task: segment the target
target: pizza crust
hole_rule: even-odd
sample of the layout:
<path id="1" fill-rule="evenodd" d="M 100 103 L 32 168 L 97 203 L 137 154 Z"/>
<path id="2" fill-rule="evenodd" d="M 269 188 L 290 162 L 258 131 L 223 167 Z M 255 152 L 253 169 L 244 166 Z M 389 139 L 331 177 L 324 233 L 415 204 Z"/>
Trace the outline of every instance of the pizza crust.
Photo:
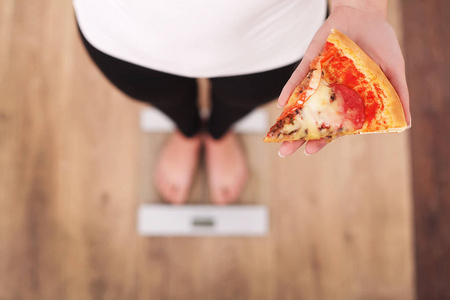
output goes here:
<path id="1" fill-rule="evenodd" d="M 387 93 L 387 97 L 383 99 L 385 107 L 389 113 L 393 123 L 388 124 L 390 128 L 386 130 L 380 130 L 375 132 L 400 132 L 406 129 L 407 127 L 402 104 L 398 95 L 393 87 L 381 69 L 360 47 L 344 34 L 333 28 L 332 31 L 327 40 L 332 43 L 344 53 L 344 55 L 352 59 L 355 65 L 359 71 L 367 76 L 373 82 L 378 83 L 383 90 Z"/>
<path id="2" fill-rule="evenodd" d="M 292 141 L 290 140 L 277 138 L 270 138 L 266 136 L 263 140 L 263 142 L 270 143 L 280 143 L 286 141 Z"/>

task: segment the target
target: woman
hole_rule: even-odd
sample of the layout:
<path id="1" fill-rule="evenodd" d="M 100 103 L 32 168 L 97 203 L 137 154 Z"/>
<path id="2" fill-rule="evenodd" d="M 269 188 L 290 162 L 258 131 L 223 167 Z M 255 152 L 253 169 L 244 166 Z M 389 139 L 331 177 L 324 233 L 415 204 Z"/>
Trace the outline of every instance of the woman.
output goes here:
<path id="1" fill-rule="evenodd" d="M 230 129 L 233 124 L 257 106 L 276 98 L 282 89 L 278 104 L 284 106 L 290 93 L 305 75 L 311 60 L 321 50 L 332 27 L 345 32 L 381 65 L 403 102 L 409 125 L 409 102 L 402 55 L 392 28 L 385 21 L 387 5 L 386 0 L 332 1 L 330 17 L 325 21 L 327 0 L 184 0 L 170 1 L 144 0 L 138 1 L 74 0 L 77 20 L 84 44 L 96 64 L 114 85 L 132 98 L 151 103 L 170 117 L 177 125 L 178 129 L 168 141 L 161 153 L 155 173 L 155 183 L 164 200 L 174 203 L 186 202 L 199 159 L 200 148 L 204 147 L 210 188 L 213 201 L 219 205 L 236 201 L 244 186 L 248 175 L 245 157 L 235 135 Z M 196 105 L 197 88 L 196 80 L 199 76 L 209 78 L 212 86 L 212 110 L 207 125 L 201 124 Z M 283 143 L 279 153 L 281 157 L 292 154 L 303 142 Z M 308 142 L 304 153 L 312 154 L 320 150 L 325 144 L 321 141 Z"/>

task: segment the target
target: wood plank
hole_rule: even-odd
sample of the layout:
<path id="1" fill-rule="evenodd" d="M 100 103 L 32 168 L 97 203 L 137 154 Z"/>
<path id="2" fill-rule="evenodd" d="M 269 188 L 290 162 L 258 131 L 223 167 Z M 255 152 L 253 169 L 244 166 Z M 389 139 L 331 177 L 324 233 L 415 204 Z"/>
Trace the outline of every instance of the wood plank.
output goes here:
<path id="1" fill-rule="evenodd" d="M 1 240 L 0 253 L 3 258 L 0 265 L 0 299 L 133 299 L 135 271 L 133 250 L 135 252 L 134 219 L 136 184 L 136 146 L 137 108 L 110 86 L 88 59 L 79 42 L 70 2 L 50 1 L 31 3 L 24 1 L 11 1 L 5 5 L 9 17 L 4 19 L 14 23 L 2 25 L 2 36 L 10 40 L 6 48 L 2 42 L 2 60 L 10 63 L 2 65 L 1 98 L 2 125 L 1 162 L 8 172 L 2 173 L 1 222 Z"/>
<path id="2" fill-rule="evenodd" d="M 450 129 L 450 122 L 448 116 L 450 112 L 450 93 L 448 87 L 448 81 L 450 77 L 450 33 L 448 29 L 450 25 L 450 3 L 446 1 L 425 1 L 403 0 L 404 14 L 404 37 L 407 75 L 410 91 L 413 120 L 411 144 L 412 148 L 415 230 L 416 261 L 417 271 L 417 290 L 419 299 L 447 299 L 450 294 L 450 239 L 450 163 L 449 158 L 450 140 L 448 136 Z"/>
<path id="3" fill-rule="evenodd" d="M 2 23 L 2 37 L 6 38 L 6 45 L 2 45 L 2 59 L 0 88 L 1 94 L 1 143 L 2 171 L 0 207 L 1 214 L 0 269 L 0 299 L 31 299 L 60 298 L 64 296 L 65 284 L 63 280 L 65 256 L 64 232 L 58 225 L 63 217 L 63 199 L 57 198 L 56 174 L 59 152 L 57 147 L 58 141 L 55 135 L 56 113 L 58 107 L 51 104 L 52 95 L 58 92 L 51 89 L 52 81 L 44 75 L 48 66 L 47 60 L 49 53 L 44 53 L 41 42 L 46 39 L 46 32 L 42 26 L 46 21 L 44 12 L 52 8 L 45 4 L 29 3 L 22 1 L 2 1 L 2 9 L 9 14 L 2 21 L 13 23 L 8 24 Z M 56 55 L 51 63 L 59 63 L 62 56 Z"/>
<path id="4" fill-rule="evenodd" d="M 65 163 L 64 179 L 61 185 L 62 192 L 61 197 L 66 197 L 68 202 L 66 209 L 66 222 L 68 238 L 67 261 L 71 267 L 66 269 L 67 291 L 67 299 L 134 299 L 136 290 L 136 256 L 138 241 L 135 231 L 135 215 L 137 200 L 137 171 L 138 105 L 128 99 L 110 84 L 90 60 L 80 42 L 75 25 L 72 18 L 71 29 L 73 43 L 71 65 L 71 75 L 65 112 L 65 131 L 66 139 L 62 150 Z"/>

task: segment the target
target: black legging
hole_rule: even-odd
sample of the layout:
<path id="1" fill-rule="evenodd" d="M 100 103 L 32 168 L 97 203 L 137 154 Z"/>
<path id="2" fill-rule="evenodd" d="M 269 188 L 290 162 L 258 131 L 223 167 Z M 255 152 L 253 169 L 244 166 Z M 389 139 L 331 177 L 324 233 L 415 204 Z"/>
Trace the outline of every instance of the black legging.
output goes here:
<path id="1" fill-rule="evenodd" d="M 196 79 L 169 74 L 157 71 L 124 61 L 103 53 L 90 44 L 80 31 L 81 37 L 88 52 L 95 63 L 103 73 L 116 87 L 129 96 L 137 100 L 150 103 L 159 109 L 175 122 L 180 131 L 186 136 L 190 137 L 199 132 L 201 125 L 197 104 L 197 84 Z M 213 138 L 218 139 L 226 133 L 232 124 L 250 112 L 256 107 L 276 98 L 299 62 L 284 67 L 264 72 L 244 75 L 210 78 L 212 89 L 211 103 L 212 107 L 207 129 Z"/>

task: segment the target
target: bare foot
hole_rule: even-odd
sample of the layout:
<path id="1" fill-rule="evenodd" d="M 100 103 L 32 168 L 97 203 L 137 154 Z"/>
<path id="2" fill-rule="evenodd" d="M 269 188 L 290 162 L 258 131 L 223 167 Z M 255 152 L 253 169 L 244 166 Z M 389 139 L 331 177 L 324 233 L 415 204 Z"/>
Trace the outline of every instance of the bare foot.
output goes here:
<path id="1" fill-rule="evenodd" d="M 248 179 L 248 171 L 247 164 L 244 152 L 235 134 L 230 132 L 218 140 L 214 140 L 210 135 L 205 135 L 204 140 L 206 153 L 206 162 L 210 189 L 213 201 L 217 204 L 227 204 L 236 201 L 240 195 Z"/>
<path id="2" fill-rule="evenodd" d="M 199 135 L 191 138 L 187 138 L 180 132 L 176 130 L 162 150 L 158 162 L 155 172 L 155 183 L 158 190 L 161 195 L 165 200 L 174 204 L 180 204 L 186 202 L 198 164 L 201 139 Z"/>

